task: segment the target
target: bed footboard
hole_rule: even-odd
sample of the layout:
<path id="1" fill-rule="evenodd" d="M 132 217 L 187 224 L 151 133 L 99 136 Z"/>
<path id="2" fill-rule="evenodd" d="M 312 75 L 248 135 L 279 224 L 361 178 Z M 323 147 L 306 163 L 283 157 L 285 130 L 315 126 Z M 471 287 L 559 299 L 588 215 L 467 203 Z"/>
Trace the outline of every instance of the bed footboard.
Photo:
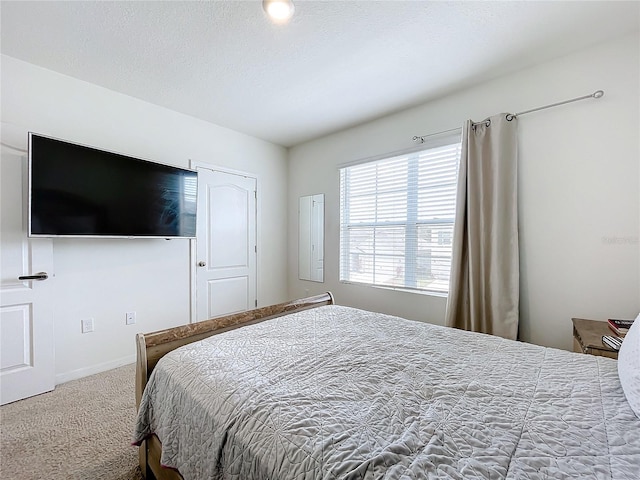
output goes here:
<path id="1" fill-rule="evenodd" d="M 285 315 L 299 311 L 326 305 L 334 305 L 334 297 L 329 291 L 324 294 L 260 308 L 248 311 L 184 325 L 147 334 L 138 333 L 136 337 L 137 360 L 136 371 L 136 407 L 139 407 L 144 389 L 155 366 L 164 355 L 179 347 L 220 333 Z M 145 477 L 152 472 L 148 460 L 150 442 L 146 441 L 140 445 L 139 459 L 142 472 Z M 155 450 L 160 448 L 155 444 Z"/>

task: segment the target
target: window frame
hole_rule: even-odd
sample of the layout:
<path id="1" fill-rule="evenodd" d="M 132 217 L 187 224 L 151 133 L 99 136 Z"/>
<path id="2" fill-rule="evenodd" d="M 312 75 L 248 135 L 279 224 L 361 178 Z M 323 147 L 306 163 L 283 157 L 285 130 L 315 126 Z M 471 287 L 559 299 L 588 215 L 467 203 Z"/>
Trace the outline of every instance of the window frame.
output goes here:
<path id="1" fill-rule="evenodd" d="M 436 233 L 438 247 L 447 246 L 453 247 L 453 230 L 455 226 L 455 217 L 457 198 L 457 184 L 461 155 L 461 129 L 446 135 L 434 136 L 416 147 L 339 165 L 339 283 L 351 284 L 437 296 L 448 296 L 448 282 L 445 290 L 433 288 L 418 287 L 418 271 L 421 257 L 418 247 L 418 242 L 421 227 L 451 224 L 451 237 L 443 231 Z M 407 177 L 404 189 L 407 197 L 406 212 L 406 219 L 402 221 L 382 221 L 346 223 L 343 218 L 349 214 L 349 205 L 344 203 L 349 193 L 349 185 L 342 185 L 350 167 L 393 159 L 401 156 L 410 156 L 407 160 Z M 405 247 L 402 255 L 392 254 L 370 254 L 373 258 L 385 256 L 403 258 L 404 272 L 404 280 L 402 285 L 391 285 L 375 282 L 375 266 L 372 275 L 372 282 L 352 280 L 353 271 L 351 258 L 350 238 L 351 232 L 359 228 L 374 228 L 374 238 L 376 227 L 404 227 Z M 453 217 L 444 219 L 418 219 L 419 190 L 418 185 L 418 167 L 421 154 L 430 150 L 458 144 L 458 154 L 455 167 Z M 450 264 L 451 254 L 446 257 Z M 412 255 L 407 255 L 407 252 L 416 252 Z M 380 193 L 376 192 L 376 200 Z"/>

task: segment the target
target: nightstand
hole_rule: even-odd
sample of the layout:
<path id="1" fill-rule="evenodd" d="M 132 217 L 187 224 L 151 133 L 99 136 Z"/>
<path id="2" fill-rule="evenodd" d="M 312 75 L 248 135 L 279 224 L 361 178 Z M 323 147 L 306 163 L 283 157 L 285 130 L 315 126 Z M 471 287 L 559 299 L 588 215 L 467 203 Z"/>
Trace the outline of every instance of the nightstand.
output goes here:
<path id="1" fill-rule="evenodd" d="M 606 335 L 616 336 L 616 334 L 610 329 L 605 321 L 600 321 L 576 318 L 572 318 L 573 326 L 573 335 L 574 339 L 573 346 L 573 351 L 575 352 L 607 357 L 617 359 L 618 357 L 618 352 L 603 344 L 601 336 Z"/>

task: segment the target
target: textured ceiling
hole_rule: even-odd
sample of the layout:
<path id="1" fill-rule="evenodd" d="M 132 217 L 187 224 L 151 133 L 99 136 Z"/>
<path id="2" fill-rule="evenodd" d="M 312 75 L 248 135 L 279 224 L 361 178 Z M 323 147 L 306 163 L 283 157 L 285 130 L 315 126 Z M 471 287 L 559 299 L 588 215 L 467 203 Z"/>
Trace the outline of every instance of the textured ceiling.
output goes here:
<path id="1" fill-rule="evenodd" d="M 267 20 L 258 1 L 151 1 L 13 2 L 1 1 L 1 50 L 4 54 L 282 145 L 289 146 L 412 106 L 452 91 L 574 51 L 639 29 L 640 2 L 561 2 L 295 1 L 297 11 L 289 24 L 277 26 Z"/>

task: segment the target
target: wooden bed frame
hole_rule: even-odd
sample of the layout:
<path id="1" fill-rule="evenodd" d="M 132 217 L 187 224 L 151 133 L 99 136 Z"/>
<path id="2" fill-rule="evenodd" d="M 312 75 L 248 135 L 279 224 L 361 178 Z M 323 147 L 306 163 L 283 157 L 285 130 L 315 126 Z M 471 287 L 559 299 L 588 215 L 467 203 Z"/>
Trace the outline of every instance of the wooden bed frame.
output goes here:
<path id="1" fill-rule="evenodd" d="M 136 407 L 139 408 L 143 392 L 151 373 L 158 362 L 165 354 L 181 346 L 221 333 L 299 311 L 326 305 L 334 305 L 334 297 L 329 291 L 324 294 L 310 297 L 230 315 L 176 327 L 147 334 L 137 334 L 136 339 L 137 356 L 135 393 L 136 397 Z M 161 449 L 162 445 L 158 438 L 154 435 L 141 443 L 139 450 L 139 462 L 143 476 L 149 480 L 155 478 L 159 480 L 179 480 L 183 478 L 177 471 L 162 467 L 160 463 Z"/>

